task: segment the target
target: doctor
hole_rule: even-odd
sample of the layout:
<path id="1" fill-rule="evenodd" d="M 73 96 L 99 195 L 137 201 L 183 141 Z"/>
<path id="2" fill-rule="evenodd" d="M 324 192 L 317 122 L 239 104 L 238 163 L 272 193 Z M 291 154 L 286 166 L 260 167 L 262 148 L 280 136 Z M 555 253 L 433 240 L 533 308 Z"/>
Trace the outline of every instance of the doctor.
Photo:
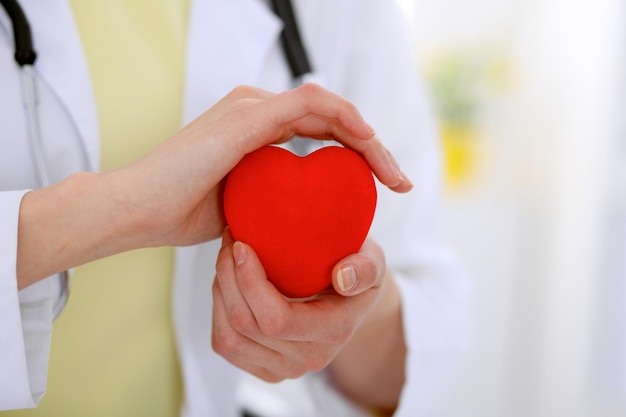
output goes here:
<path id="1" fill-rule="evenodd" d="M 40 2 L 22 1 L 39 55 L 37 65 L 44 150 L 55 186 L 25 195 L 36 183 L 22 106 L 18 71 L 13 61 L 8 19 L 0 13 L 0 77 L 3 93 L 0 97 L 0 227 L 0 326 L 4 338 L 0 348 L 0 408 L 34 407 L 45 392 L 52 331 L 52 304 L 59 290 L 55 280 L 39 279 L 66 268 L 76 267 L 70 303 L 54 327 L 48 391 L 39 410 L 50 415 L 127 415 L 235 416 L 249 396 L 236 397 L 252 384 L 277 397 L 294 416 L 363 414 L 370 407 L 392 411 L 399 416 L 434 415 L 436 395 L 466 336 L 465 278 L 437 239 L 438 158 L 433 129 L 421 88 L 417 82 L 398 11 L 387 0 L 294 2 L 303 36 L 321 84 L 355 103 L 408 173 L 399 171 L 353 109 L 335 95 L 311 85 L 276 96 L 266 91 L 286 91 L 293 83 L 279 43 L 281 23 L 261 0 L 194 1 L 115 1 L 87 2 L 58 0 Z M 262 272 L 250 247 L 231 242 L 227 231 L 222 241 L 197 244 L 222 233 L 217 184 L 243 154 L 271 141 L 288 139 L 292 131 L 322 137 L 332 136 L 364 153 L 382 183 L 400 192 L 416 186 L 410 195 L 398 195 L 382 188 L 371 238 L 360 252 L 337 267 L 355 266 L 357 284 L 342 289 L 335 275 L 335 287 L 347 297 L 336 296 L 328 325 L 299 336 L 292 333 L 259 334 L 259 328 L 238 324 L 229 312 L 244 304 L 256 315 L 255 307 L 236 298 L 250 290 L 240 279 L 249 275 L 257 285 Z M 250 383 L 243 371 L 272 382 L 318 369 L 327 363 L 324 370 L 284 384 Z M 147 346 L 134 347 L 145 329 L 152 329 Z M 296 335 L 312 350 L 294 349 Z M 241 287 L 224 288 L 231 276 Z M 273 364 L 261 347 L 275 352 Z M 305 353 L 317 361 L 302 365 Z M 242 83 L 262 88 L 235 88 Z M 208 198 L 198 199 L 200 189 Z"/>

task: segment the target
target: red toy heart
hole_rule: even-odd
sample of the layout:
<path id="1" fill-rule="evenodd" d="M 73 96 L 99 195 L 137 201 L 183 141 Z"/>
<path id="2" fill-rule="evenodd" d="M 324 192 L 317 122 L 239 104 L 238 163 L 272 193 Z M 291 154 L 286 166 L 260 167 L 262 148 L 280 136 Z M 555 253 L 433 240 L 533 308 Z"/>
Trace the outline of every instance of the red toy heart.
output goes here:
<path id="1" fill-rule="evenodd" d="M 224 207 L 226 219 L 234 238 L 252 246 L 265 268 L 268 278 L 280 292 L 289 297 L 300 298 L 312 296 L 327 288 L 331 283 L 332 269 L 342 258 L 359 250 L 367 235 L 374 215 L 377 195 L 373 177 L 369 167 L 359 155 L 348 149 L 336 146 L 323 148 L 305 157 L 300 157 L 284 149 L 273 146 L 268 146 L 246 155 L 227 177 L 224 194 Z"/>

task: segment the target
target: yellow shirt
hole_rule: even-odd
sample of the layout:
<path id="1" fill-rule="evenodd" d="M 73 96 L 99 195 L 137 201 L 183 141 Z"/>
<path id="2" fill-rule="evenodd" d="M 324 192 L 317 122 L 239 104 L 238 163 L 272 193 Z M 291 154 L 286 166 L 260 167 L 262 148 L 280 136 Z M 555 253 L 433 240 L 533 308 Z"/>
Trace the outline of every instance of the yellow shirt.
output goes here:
<path id="1" fill-rule="evenodd" d="M 172 329 L 170 292 L 173 267 L 173 248 L 158 248 L 134 251 L 114 256 L 77 268 L 72 278 L 70 298 L 65 310 L 54 325 L 47 392 L 37 409 L 8 412 L 0 415 L 84 417 L 110 416 L 178 416 L 182 399 L 181 381 Z M 101 131 L 101 164 L 103 170 L 109 170 L 135 160 L 179 129 L 181 121 L 186 35 L 187 0 L 71 0 L 93 81 Z"/>

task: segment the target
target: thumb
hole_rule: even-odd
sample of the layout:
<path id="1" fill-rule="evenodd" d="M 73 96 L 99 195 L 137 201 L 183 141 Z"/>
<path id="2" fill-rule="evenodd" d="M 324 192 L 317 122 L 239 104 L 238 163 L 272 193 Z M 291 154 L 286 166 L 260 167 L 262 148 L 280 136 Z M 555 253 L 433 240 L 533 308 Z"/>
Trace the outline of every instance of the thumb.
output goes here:
<path id="1" fill-rule="evenodd" d="M 333 288 L 340 294 L 346 296 L 353 296 L 364 292 L 369 289 L 381 286 L 386 270 L 386 264 L 384 254 L 381 248 L 372 240 L 368 238 L 359 252 L 348 256 L 340 261 L 335 267 L 333 271 Z"/>

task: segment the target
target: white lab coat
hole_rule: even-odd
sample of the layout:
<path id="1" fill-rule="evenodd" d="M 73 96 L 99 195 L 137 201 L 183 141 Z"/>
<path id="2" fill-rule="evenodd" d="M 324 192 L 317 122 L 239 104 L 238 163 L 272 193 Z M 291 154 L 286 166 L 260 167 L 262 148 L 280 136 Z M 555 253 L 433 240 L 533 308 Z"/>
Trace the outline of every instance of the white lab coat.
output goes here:
<path id="1" fill-rule="evenodd" d="M 304 39 L 320 82 L 356 103 L 416 185 L 409 195 L 397 195 L 381 187 L 372 233 L 382 247 L 402 290 L 405 333 L 408 346 L 407 379 L 397 416 L 435 415 L 436 403 L 449 370 L 467 340 L 467 282 L 459 268 L 437 239 L 437 220 L 440 166 L 433 125 L 409 52 L 409 44 L 393 3 L 386 0 L 302 0 L 294 2 Z M 33 407 L 44 393 L 51 334 L 51 306 L 59 285 L 48 279 L 17 293 L 15 280 L 17 226 L 20 201 L 25 191 L 36 187 L 35 168 L 32 161 L 23 110 L 18 69 L 13 60 L 12 37 L 8 17 L 0 13 L 0 409 Z M 290 87 L 290 76 L 279 41 L 281 23 L 261 0 L 192 0 L 190 8 L 184 110 L 186 124 L 239 84 L 251 84 L 277 92 Z M 39 77 L 40 113 L 46 159 L 55 182 L 78 170 L 97 170 L 100 157 L 98 120 L 87 66 L 70 6 L 66 0 L 21 1 L 30 22 L 39 57 L 35 68 Z M 256 391 L 263 384 L 241 384 L 243 374 L 214 353 L 210 347 L 211 286 L 217 242 L 177 249 L 173 298 L 175 327 L 185 387 L 184 416 L 235 416 L 237 395 Z M 327 385 L 322 374 L 273 386 L 266 396 L 285 403 L 283 416 L 348 415 L 347 403 Z M 281 397 L 282 389 L 291 393 Z"/>

